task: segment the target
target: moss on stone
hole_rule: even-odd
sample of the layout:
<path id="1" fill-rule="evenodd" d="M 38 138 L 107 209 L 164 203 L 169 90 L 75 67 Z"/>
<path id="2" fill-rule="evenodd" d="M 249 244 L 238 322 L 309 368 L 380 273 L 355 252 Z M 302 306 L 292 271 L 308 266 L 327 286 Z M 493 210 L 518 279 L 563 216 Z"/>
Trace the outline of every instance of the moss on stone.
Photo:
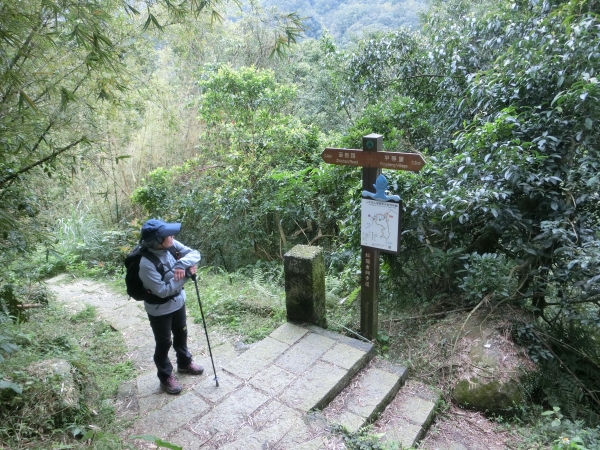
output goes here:
<path id="1" fill-rule="evenodd" d="M 453 398 L 461 406 L 487 412 L 492 414 L 507 413 L 517 404 L 522 403 L 524 396 L 524 392 L 522 387 L 516 381 L 505 383 L 501 383 L 496 380 L 486 383 L 476 379 L 463 380 L 458 383 L 453 392 Z"/>

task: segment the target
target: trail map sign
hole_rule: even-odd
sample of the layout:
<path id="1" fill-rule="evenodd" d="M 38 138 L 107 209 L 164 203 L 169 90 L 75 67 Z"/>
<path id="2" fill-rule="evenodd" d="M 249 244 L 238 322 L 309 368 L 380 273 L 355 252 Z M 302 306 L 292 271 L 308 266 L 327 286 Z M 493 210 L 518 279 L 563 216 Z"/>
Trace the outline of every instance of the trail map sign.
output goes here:
<path id="1" fill-rule="evenodd" d="M 386 196 L 387 180 L 381 174 L 381 169 L 404 170 L 418 172 L 426 163 L 420 154 L 381 151 L 383 136 L 377 134 L 363 135 L 363 149 L 326 148 L 321 155 L 326 163 L 358 167 L 362 167 L 362 175 L 363 197 L 361 207 L 361 333 L 369 339 L 376 339 L 378 331 L 378 303 L 379 261 L 380 251 L 398 253 L 402 206 L 399 196 Z"/>
<path id="2" fill-rule="evenodd" d="M 393 253 L 398 253 L 400 223 L 400 210 L 401 206 L 399 202 L 384 202 L 377 200 L 363 198 L 361 206 L 361 246 L 371 247 L 377 249 Z"/>

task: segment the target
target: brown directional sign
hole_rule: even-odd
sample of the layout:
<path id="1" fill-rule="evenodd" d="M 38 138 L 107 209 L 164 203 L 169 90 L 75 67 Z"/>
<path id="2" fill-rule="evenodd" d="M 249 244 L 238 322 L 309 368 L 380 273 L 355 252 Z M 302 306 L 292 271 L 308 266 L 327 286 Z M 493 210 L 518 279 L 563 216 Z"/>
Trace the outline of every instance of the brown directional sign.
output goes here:
<path id="1" fill-rule="evenodd" d="M 421 155 L 416 153 L 386 152 L 382 151 L 374 152 L 355 149 L 331 148 L 327 148 L 321 154 L 322 158 L 326 163 L 359 167 L 367 167 L 381 169 L 402 170 L 418 172 L 425 165 L 425 161 Z"/>

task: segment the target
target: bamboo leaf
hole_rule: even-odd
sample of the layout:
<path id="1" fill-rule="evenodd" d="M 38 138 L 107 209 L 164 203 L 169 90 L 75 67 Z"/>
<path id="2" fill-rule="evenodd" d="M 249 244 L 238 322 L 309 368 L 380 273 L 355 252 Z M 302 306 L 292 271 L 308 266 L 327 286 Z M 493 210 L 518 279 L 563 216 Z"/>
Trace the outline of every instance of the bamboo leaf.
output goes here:
<path id="1" fill-rule="evenodd" d="M 22 90 L 20 90 L 19 93 L 19 106 L 20 110 L 23 106 L 23 103 L 26 102 L 31 108 L 37 112 L 38 110 L 37 106 L 36 106 L 34 101 Z"/>

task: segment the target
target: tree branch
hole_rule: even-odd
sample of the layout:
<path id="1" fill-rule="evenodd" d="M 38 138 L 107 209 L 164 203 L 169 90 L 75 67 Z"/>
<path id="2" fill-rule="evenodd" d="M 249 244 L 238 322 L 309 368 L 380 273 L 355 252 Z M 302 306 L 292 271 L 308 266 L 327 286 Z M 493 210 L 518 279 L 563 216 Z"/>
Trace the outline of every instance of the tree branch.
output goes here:
<path id="1" fill-rule="evenodd" d="M 25 167 L 5 178 L 0 181 L 0 186 L 4 186 L 4 185 L 18 177 L 22 174 L 54 158 L 68 150 L 73 147 L 86 140 L 85 136 L 82 136 L 81 138 L 74 142 L 62 148 L 55 151 L 49 155 Z"/>

